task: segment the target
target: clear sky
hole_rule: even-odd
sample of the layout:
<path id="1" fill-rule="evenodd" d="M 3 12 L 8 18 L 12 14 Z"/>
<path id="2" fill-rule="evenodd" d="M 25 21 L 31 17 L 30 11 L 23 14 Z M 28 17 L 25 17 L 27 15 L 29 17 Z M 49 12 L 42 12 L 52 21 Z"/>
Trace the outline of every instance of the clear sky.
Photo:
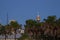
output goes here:
<path id="1" fill-rule="evenodd" d="M 8 12 L 8 16 L 9 18 L 7 19 L 12 20 L 17 20 L 20 24 L 24 24 L 27 19 L 36 19 L 37 13 L 38 11 L 41 19 L 41 22 L 44 18 L 48 18 L 46 17 L 50 15 L 56 15 L 59 19 L 60 15 L 60 0 L 0 0 L 0 23 L 5 24 L 6 24 L 7 20 L 6 22 L 7 17 L 6 19 L 7 16 L 6 15 Z"/>

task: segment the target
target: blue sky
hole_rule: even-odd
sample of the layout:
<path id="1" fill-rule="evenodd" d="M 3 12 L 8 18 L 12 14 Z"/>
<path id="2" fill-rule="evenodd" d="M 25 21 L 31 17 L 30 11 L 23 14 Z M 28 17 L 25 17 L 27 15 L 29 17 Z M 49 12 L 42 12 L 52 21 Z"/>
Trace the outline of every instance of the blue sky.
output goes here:
<path id="1" fill-rule="evenodd" d="M 7 17 L 6 19 L 7 16 L 6 15 L 8 12 L 8 16 L 9 18 L 7 19 L 12 20 L 17 20 L 19 22 L 17 23 L 24 24 L 26 23 L 24 22 L 28 19 L 36 19 L 36 17 L 38 13 L 37 13 L 38 11 L 41 19 L 41 21 L 45 18 L 47 18 L 47 16 L 52 15 L 56 15 L 58 19 L 60 16 L 60 0 L 0 0 L 0 23 L 5 24 L 6 24 L 7 20 L 6 22 Z"/>

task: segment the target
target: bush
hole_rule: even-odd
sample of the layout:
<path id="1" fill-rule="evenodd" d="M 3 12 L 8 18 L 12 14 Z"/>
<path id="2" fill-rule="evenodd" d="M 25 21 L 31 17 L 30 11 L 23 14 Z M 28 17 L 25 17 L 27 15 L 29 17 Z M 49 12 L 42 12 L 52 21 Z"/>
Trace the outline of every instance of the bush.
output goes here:
<path id="1" fill-rule="evenodd" d="M 25 34 L 23 35 L 19 38 L 17 39 L 20 40 L 31 40 L 33 39 L 29 38 L 29 36 Z"/>

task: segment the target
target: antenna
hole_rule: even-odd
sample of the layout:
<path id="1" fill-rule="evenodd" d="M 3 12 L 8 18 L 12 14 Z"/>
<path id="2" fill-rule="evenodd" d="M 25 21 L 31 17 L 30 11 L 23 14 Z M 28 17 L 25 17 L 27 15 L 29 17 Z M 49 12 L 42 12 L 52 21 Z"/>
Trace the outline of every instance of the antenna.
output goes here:
<path id="1" fill-rule="evenodd" d="M 1 25 L 3 20 L 2 19 L 2 13 L 0 13 L 0 23 Z"/>
<path id="2" fill-rule="evenodd" d="M 0 15 L 0 25 L 1 23 L 1 13 Z"/>
<path id="3" fill-rule="evenodd" d="M 38 10 L 37 13 L 37 17 L 40 17 L 39 12 Z"/>
<path id="4" fill-rule="evenodd" d="M 39 10 L 37 13 L 37 16 L 39 16 Z"/>
<path id="5" fill-rule="evenodd" d="M 7 13 L 7 25 L 8 23 L 8 11 Z"/>

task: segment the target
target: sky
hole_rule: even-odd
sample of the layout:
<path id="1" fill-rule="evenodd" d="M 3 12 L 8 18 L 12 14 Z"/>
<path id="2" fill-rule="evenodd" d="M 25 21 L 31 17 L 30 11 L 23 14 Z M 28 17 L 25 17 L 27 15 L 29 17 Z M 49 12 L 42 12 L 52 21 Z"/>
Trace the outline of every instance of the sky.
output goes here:
<path id="1" fill-rule="evenodd" d="M 6 23 L 7 25 L 7 12 L 8 14 L 8 20 L 15 20 L 20 24 L 24 25 L 26 20 L 31 19 L 36 19 L 36 17 L 39 11 L 40 19 L 42 22 L 44 18 L 46 18 L 51 15 L 56 15 L 58 19 L 60 16 L 60 0 L 0 0 L 0 23 L 5 25 Z"/>

